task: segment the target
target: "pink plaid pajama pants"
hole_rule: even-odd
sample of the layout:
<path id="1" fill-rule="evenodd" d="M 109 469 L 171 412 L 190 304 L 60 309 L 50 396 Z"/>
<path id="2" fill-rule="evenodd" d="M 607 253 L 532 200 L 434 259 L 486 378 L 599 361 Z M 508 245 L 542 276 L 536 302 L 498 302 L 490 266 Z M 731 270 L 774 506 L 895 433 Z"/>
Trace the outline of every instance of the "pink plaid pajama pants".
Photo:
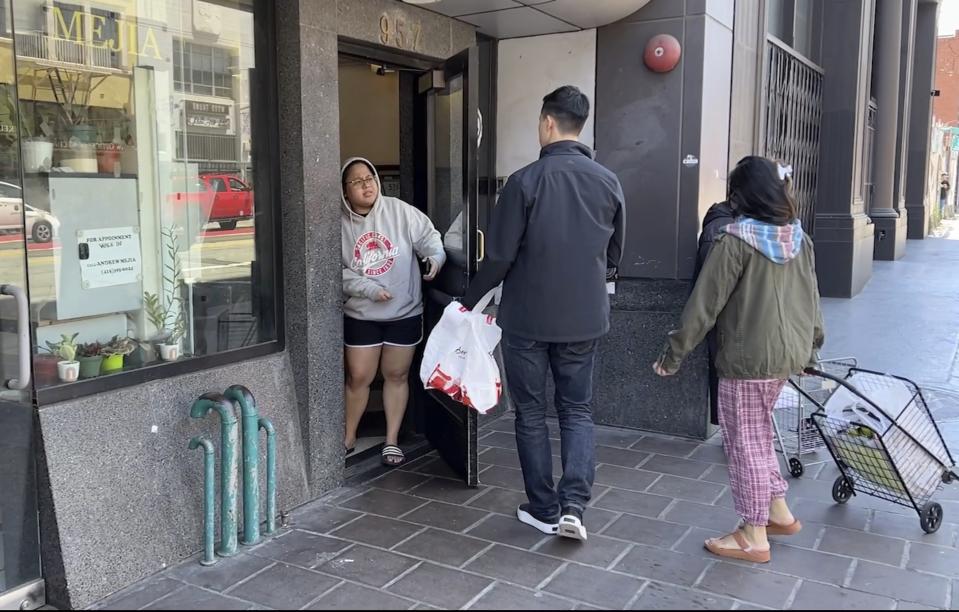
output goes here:
<path id="1" fill-rule="evenodd" d="M 772 412 L 786 381 L 782 380 L 743 380 L 721 379 L 719 383 L 719 417 L 732 492 L 736 511 L 748 525 L 766 526 L 769 519 L 769 507 L 772 499 L 785 497 L 788 485 L 781 475 L 779 462 L 775 451 Z"/>

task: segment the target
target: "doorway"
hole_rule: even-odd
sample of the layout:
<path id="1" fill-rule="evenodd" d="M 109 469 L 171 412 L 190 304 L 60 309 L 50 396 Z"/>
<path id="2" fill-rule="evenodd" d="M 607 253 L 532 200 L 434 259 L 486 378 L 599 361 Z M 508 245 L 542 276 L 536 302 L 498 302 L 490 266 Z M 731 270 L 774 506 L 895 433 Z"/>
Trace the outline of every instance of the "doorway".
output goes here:
<path id="1" fill-rule="evenodd" d="M 425 211 L 421 197 L 417 197 L 414 185 L 415 156 L 412 136 L 414 131 L 415 77 L 419 69 L 354 53 L 340 53 L 338 60 L 340 124 L 340 161 L 355 157 L 367 158 L 377 169 L 382 196 L 398 198 Z M 384 404 L 384 379 L 379 371 L 371 386 L 367 408 L 358 426 L 354 451 L 347 456 L 347 467 L 362 464 L 374 457 L 378 457 L 386 440 L 387 422 Z M 427 447 L 425 437 L 417 432 L 413 411 L 408 409 L 401 428 L 399 444 L 408 458 Z"/>
<path id="2" fill-rule="evenodd" d="M 438 65 L 377 48 L 340 43 L 339 67 L 341 158 L 366 157 L 378 167 L 384 195 L 398 197 L 427 214 L 442 237 L 448 263 L 434 281 L 423 284 L 425 337 L 452 298 L 462 296 L 483 255 L 481 218 L 487 219 L 485 211 L 480 215 L 479 149 L 482 144 L 478 85 L 469 78 L 478 74 L 479 52 L 475 46 Z M 419 377 L 422 343 L 409 373 L 410 397 L 399 442 L 408 458 L 434 447 L 469 486 L 477 486 L 477 415 L 449 398 L 423 390 Z M 347 457 L 347 468 L 378 456 L 385 440 L 386 421 L 383 409 L 381 376 L 377 377 L 357 433 L 356 449 Z"/>

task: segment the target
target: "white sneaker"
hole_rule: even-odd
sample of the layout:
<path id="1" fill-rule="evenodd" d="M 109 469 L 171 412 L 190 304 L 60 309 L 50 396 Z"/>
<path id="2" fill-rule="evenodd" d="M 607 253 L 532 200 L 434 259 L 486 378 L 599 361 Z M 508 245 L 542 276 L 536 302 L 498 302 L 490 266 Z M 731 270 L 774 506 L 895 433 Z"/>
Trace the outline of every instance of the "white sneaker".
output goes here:
<path id="1" fill-rule="evenodd" d="M 584 542 L 587 542 L 587 531 L 582 522 L 582 515 L 579 511 L 570 508 L 565 510 L 559 521 L 558 530 L 558 535 L 564 537 Z"/>
<path id="2" fill-rule="evenodd" d="M 532 527 L 548 535 L 555 535 L 558 529 L 558 525 L 555 521 L 549 522 L 541 520 L 532 515 L 528 510 L 528 504 L 522 504 L 517 509 L 517 517 L 519 521 Z"/>

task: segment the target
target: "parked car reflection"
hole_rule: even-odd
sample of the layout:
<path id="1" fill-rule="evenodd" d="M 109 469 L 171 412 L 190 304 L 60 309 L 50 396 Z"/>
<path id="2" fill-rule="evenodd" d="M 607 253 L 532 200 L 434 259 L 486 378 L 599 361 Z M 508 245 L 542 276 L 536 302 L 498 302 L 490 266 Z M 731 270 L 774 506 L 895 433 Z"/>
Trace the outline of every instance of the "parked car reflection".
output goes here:
<path id="1" fill-rule="evenodd" d="M 237 222 L 254 218 L 254 193 L 251 187 L 237 176 L 223 173 L 201 173 L 201 178 L 209 190 L 213 191 L 215 195 L 209 217 L 209 221 L 218 224 L 221 229 L 232 230 L 237 227 Z"/>
<path id="2" fill-rule="evenodd" d="M 22 197 L 22 189 L 18 186 L 11 183 L 0 181 L 0 230 L 20 232 L 24 229 L 24 221 L 27 238 L 36 243 L 49 243 L 59 234 L 60 222 L 51 214 L 24 203 Z"/>
<path id="3" fill-rule="evenodd" d="M 254 193 L 252 188 L 238 177 L 228 173 L 202 173 L 194 180 L 173 179 L 173 184 L 177 188 L 167 198 L 175 219 L 184 219 L 181 225 L 216 224 L 223 230 L 235 230 L 239 221 L 253 220 L 254 214 Z"/>

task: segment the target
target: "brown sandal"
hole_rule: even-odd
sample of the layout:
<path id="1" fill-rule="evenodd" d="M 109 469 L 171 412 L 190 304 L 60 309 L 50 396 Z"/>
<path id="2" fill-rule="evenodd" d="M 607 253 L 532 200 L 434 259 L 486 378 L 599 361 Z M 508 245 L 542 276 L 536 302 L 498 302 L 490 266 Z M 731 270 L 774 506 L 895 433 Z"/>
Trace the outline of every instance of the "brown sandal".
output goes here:
<path id="1" fill-rule="evenodd" d="M 760 551 L 754 550 L 739 530 L 731 534 L 740 549 L 731 549 L 723 548 L 718 545 L 719 538 L 706 540 L 705 547 L 708 551 L 717 556 L 757 563 L 768 563 L 770 560 L 770 550 Z"/>
<path id="2" fill-rule="evenodd" d="M 791 524 L 786 525 L 770 521 L 766 527 L 766 532 L 768 536 L 790 536 L 798 534 L 802 529 L 802 523 L 796 518 Z"/>

